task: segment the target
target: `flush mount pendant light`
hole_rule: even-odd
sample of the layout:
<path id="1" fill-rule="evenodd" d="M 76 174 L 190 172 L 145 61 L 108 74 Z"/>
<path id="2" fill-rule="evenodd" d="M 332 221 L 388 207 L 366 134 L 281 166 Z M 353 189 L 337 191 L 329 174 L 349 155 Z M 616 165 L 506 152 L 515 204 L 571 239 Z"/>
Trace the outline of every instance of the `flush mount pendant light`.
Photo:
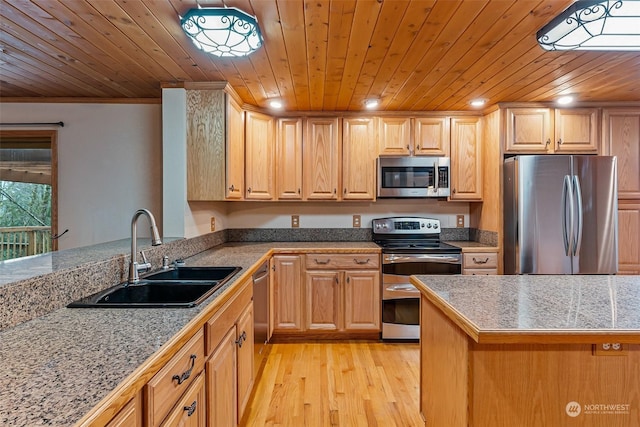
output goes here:
<path id="1" fill-rule="evenodd" d="M 263 40 L 256 18 L 236 8 L 200 8 L 189 10 L 181 20 L 181 27 L 199 49 L 220 57 L 238 57 L 247 56 L 262 46 Z"/>
<path id="2" fill-rule="evenodd" d="M 549 50 L 608 50 L 612 51 L 633 50 L 640 50 L 640 0 L 579 0 L 574 3 L 537 33 L 537 39 L 542 48 Z"/>

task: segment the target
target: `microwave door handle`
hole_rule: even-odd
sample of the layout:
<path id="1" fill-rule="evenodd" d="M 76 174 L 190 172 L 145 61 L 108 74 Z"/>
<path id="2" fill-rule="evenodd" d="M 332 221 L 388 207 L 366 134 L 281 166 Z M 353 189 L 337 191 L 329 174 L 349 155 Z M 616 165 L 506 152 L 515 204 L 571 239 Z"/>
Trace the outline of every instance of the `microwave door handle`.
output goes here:
<path id="1" fill-rule="evenodd" d="M 434 162 L 434 172 L 435 188 L 436 192 L 438 191 L 439 187 L 439 174 L 438 161 L 437 158 Z"/>

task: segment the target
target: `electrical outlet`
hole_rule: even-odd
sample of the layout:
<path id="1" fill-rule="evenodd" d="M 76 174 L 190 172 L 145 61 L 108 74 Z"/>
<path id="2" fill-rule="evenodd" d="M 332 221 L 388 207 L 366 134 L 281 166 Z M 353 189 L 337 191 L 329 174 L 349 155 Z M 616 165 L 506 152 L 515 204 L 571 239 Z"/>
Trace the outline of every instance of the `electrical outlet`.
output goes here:
<path id="1" fill-rule="evenodd" d="M 213 232 L 215 231 L 215 217 L 211 217 L 210 222 L 210 231 Z"/>
<path id="2" fill-rule="evenodd" d="M 456 215 L 456 227 L 461 228 L 465 226 L 464 221 L 464 215 Z"/>
<path id="3" fill-rule="evenodd" d="M 601 344 L 593 344 L 593 355 L 598 356 L 624 356 L 628 354 L 628 344 L 616 343 L 605 343 Z"/>
<path id="4" fill-rule="evenodd" d="M 291 218 L 291 227 L 294 228 L 298 228 L 299 226 L 299 215 L 292 215 Z"/>
<path id="5" fill-rule="evenodd" d="M 353 215 L 353 227 L 356 228 L 360 228 L 361 226 L 361 216 L 359 215 Z"/>

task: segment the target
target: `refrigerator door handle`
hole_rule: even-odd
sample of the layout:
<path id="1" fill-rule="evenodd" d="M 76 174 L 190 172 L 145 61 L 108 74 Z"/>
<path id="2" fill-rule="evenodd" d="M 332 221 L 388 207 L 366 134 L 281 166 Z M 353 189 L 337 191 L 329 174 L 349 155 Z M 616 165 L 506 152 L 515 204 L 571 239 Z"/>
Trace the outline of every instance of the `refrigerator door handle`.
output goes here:
<path id="1" fill-rule="evenodd" d="M 575 197 L 576 201 L 577 211 L 577 225 L 576 234 L 574 238 L 574 244 L 573 255 L 578 254 L 580 250 L 582 238 L 583 224 L 583 210 L 581 188 L 580 182 L 578 176 L 574 174 L 573 179 L 573 184 Z"/>
<path id="2" fill-rule="evenodd" d="M 573 196 L 571 186 L 571 177 L 565 174 L 563 182 L 562 203 L 562 227 L 564 248 L 566 256 L 569 256 L 573 248 L 573 221 L 574 217 L 573 208 Z M 567 227 L 567 208 L 568 200 L 572 200 L 569 204 L 569 227 Z M 570 234 L 567 229 L 571 230 Z"/>

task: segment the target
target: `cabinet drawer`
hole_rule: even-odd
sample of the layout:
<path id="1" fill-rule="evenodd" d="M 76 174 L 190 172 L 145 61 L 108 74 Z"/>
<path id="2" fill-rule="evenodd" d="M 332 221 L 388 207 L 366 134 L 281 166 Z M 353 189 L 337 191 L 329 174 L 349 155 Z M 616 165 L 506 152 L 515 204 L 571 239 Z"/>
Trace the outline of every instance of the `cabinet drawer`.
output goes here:
<path id="1" fill-rule="evenodd" d="M 204 334 L 201 328 L 165 365 L 146 385 L 146 402 L 148 425 L 158 426 L 171 410 L 179 398 L 203 369 L 204 365 Z"/>
<path id="2" fill-rule="evenodd" d="M 379 254 L 346 254 L 324 253 L 320 253 L 316 254 L 306 254 L 306 269 L 375 269 L 379 268 Z"/>
<path id="3" fill-rule="evenodd" d="M 243 311 L 252 300 L 253 290 L 252 286 L 245 286 L 241 292 L 232 300 L 226 305 L 207 322 L 205 326 L 206 338 L 206 355 L 210 356 L 218 346 L 223 339 L 228 330 L 232 328 L 238 318 L 239 318 Z"/>
<path id="4" fill-rule="evenodd" d="M 485 269 L 497 269 L 497 253 L 493 252 L 488 252 L 484 253 L 463 253 L 463 265 L 465 269 L 478 269 L 476 268 Z"/>

